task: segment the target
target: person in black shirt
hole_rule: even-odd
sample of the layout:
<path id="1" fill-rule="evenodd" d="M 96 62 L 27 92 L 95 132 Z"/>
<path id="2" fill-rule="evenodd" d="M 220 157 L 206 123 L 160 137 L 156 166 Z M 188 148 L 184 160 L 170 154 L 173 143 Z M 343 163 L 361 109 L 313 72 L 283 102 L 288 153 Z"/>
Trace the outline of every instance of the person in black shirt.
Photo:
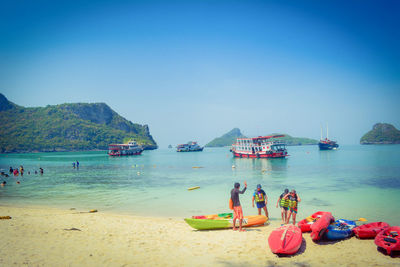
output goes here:
<path id="1" fill-rule="evenodd" d="M 246 190 L 247 188 L 247 184 L 245 180 L 244 184 L 245 186 L 243 190 L 242 191 L 238 190 L 240 189 L 240 183 L 236 182 L 234 185 L 234 187 L 231 191 L 231 197 L 233 204 L 234 215 L 233 220 L 233 229 L 234 231 L 237 230 L 236 227 L 236 220 L 239 219 L 239 231 L 244 231 L 242 228 L 243 213 L 239 198 L 239 194 L 243 194 Z"/>

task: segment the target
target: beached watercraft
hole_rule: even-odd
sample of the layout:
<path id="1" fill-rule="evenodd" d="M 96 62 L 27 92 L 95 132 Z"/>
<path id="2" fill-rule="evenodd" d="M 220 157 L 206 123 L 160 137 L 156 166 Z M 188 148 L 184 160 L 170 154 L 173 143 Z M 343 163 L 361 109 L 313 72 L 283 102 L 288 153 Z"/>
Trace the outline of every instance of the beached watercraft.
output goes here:
<path id="1" fill-rule="evenodd" d="M 321 239 L 329 225 L 334 221 L 334 218 L 330 212 L 325 212 L 316 222 L 311 225 L 311 233 L 310 235 L 313 241 L 317 241 Z"/>
<path id="2" fill-rule="evenodd" d="M 290 255 L 294 254 L 298 251 L 301 246 L 302 242 L 302 234 L 301 229 L 294 225 L 285 225 L 273 230 L 269 236 L 268 241 L 269 246 L 272 252 L 276 254 L 283 254 Z"/>
<path id="3" fill-rule="evenodd" d="M 358 226 L 352 229 L 355 236 L 361 239 L 364 239 L 375 238 L 378 233 L 387 228 L 391 226 L 388 223 L 384 222 L 374 222 L 370 223 Z"/>
<path id="4" fill-rule="evenodd" d="M 301 230 L 303 232 L 311 232 L 311 225 L 315 223 L 324 213 L 327 213 L 323 211 L 319 211 L 315 213 L 302 220 L 298 222 L 298 226 Z"/>
<path id="5" fill-rule="evenodd" d="M 208 215 L 200 216 L 194 216 L 191 218 L 186 218 L 184 219 L 189 225 L 195 229 L 200 230 L 222 229 L 227 228 L 233 228 L 233 222 L 232 213 L 225 213 L 226 216 L 222 216 L 225 214 Z M 242 221 L 242 226 L 245 227 L 256 226 L 263 225 L 268 219 L 268 217 L 261 215 L 256 215 L 252 216 L 245 216 Z M 236 225 L 238 228 L 239 224 L 239 220 L 237 220 Z"/>
<path id="6" fill-rule="evenodd" d="M 352 229 L 356 226 L 356 222 L 351 220 L 339 219 L 340 220 L 336 220 L 333 224 L 329 225 L 325 233 L 325 238 L 329 240 L 341 240 L 352 236 L 353 234 Z"/>
<path id="7" fill-rule="evenodd" d="M 391 255 L 393 251 L 400 251 L 400 226 L 393 226 L 385 229 L 378 233 L 374 241 L 377 246 L 385 250 L 386 250 L 387 254 Z"/>

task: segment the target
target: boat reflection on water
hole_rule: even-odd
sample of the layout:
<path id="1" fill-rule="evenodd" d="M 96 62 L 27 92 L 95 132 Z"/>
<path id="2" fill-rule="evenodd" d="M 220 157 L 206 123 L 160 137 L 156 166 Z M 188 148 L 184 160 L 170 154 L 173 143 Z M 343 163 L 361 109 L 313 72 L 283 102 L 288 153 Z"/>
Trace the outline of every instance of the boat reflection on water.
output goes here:
<path id="1" fill-rule="evenodd" d="M 238 170 L 244 170 L 248 171 L 249 170 L 258 171 L 261 173 L 275 172 L 277 173 L 282 172 L 286 172 L 288 167 L 287 162 L 289 161 L 285 158 L 265 159 L 243 158 L 237 158 L 235 157 L 231 159 L 232 164 L 232 168 Z"/>

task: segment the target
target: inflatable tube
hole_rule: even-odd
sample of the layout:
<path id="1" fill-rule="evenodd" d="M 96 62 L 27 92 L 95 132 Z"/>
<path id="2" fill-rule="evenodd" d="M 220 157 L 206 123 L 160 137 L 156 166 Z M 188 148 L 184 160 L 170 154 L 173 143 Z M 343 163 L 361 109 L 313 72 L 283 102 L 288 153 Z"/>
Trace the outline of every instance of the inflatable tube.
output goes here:
<path id="1" fill-rule="evenodd" d="M 334 221 L 334 218 L 330 212 L 325 212 L 316 222 L 311 225 L 311 233 L 310 235 L 313 241 L 317 241 L 321 239 L 330 224 L 330 223 Z"/>
<path id="2" fill-rule="evenodd" d="M 339 219 L 333 224 L 329 225 L 325 233 L 325 237 L 329 240 L 340 240 L 351 237 L 353 234 L 352 229 L 356 226 L 356 222 L 351 220 Z"/>
<path id="3" fill-rule="evenodd" d="M 315 213 L 302 220 L 298 222 L 298 226 L 301 230 L 303 232 L 311 232 L 311 225 L 315 223 L 322 215 L 326 213 L 327 212 L 321 211 L 319 211 Z"/>

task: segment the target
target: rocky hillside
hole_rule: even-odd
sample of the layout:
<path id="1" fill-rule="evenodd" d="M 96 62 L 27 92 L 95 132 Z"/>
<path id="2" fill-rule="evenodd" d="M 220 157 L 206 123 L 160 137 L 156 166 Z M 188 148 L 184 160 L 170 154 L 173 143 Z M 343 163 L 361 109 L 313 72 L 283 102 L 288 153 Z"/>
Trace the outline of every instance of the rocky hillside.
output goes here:
<path id="1" fill-rule="evenodd" d="M 396 129 L 393 125 L 386 123 L 378 123 L 374 125 L 372 130 L 366 133 L 360 140 L 360 144 L 400 144 L 400 131 Z"/>
<path id="2" fill-rule="evenodd" d="M 246 137 L 240 132 L 240 129 L 236 128 L 235 128 L 223 135 L 214 139 L 205 146 L 208 147 L 218 147 L 229 146 L 233 144 L 236 140 L 236 138 L 242 137 Z"/>
<path id="3" fill-rule="evenodd" d="M 45 107 L 27 108 L 19 106 L 7 100 L 5 96 L 0 94 L 0 143 L 0 152 L 4 153 L 13 152 L 54 151 L 101 150 L 107 149 L 109 143 L 121 143 L 128 139 L 133 138 L 147 149 L 156 149 L 157 145 L 150 134 L 148 126 L 132 123 L 119 115 L 104 103 L 93 103 L 95 104 L 82 103 L 51 105 Z"/>

